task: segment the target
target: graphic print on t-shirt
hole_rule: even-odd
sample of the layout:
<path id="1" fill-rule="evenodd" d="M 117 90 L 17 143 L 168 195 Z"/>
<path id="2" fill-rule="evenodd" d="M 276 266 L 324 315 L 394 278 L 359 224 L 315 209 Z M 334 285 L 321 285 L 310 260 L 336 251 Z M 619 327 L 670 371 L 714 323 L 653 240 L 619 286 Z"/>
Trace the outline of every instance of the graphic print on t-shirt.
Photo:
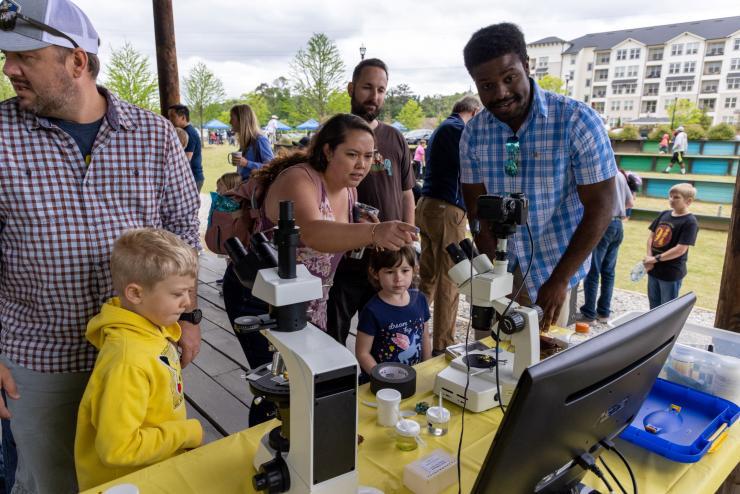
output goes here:
<path id="1" fill-rule="evenodd" d="M 663 223 L 658 226 L 655 232 L 652 244 L 654 248 L 661 248 L 670 243 L 672 236 L 672 225 Z"/>
<path id="2" fill-rule="evenodd" d="M 420 361 L 421 353 L 421 336 L 423 329 L 423 321 L 418 319 L 400 323 L 391 323 L 385 332 L 381 335 L 376 335 L 376 339 L 380 336 L 381 341 L 377 348 L 382 361 L 397 361 L 409 365 L 414 365 Z"/>
<path id="3" fill-rule="evenodd" d="M 389 176 L 393 176 L 392 163 L 390 159 L 384 158 L 380 152 L 376 151 L 375 153 L 373 162 L 371 166 L 370 173 L 385 173 Z"/>

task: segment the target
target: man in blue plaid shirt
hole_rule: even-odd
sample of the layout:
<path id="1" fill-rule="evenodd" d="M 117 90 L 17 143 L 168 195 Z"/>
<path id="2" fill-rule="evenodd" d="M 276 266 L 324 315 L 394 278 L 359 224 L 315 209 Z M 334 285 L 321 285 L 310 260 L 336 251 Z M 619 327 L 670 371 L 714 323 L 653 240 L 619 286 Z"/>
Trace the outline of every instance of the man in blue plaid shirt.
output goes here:
<path id="1" fill-rule="evenodd" d="M 570 288 L 587 274 L 591 253 L 611 221 L 611 212 L 615 197 L 614 177 L 617 167 L 608 137 L 598 114 L 581 102 L 541 89 L 530 76 L 526 46 L 522 32 L 515 24 L 503 23 L 482 28 L 472 36 L 464 50 L 465 65 L 476 85 L 481 101 L 486 109 L 469 122 L 461 136 L 460 151 L 462 189 L 470 219 L 476 219 L 478 197 L 483 194 L 505 195 L 514 192 L 523 192 L 529 199 L 529 222 L 535 251 L 533 257 L 527 232 L 521 227 L 509 241 L 510 268 L 515 270 L 515 289 L 532 261 L 526 285 L 526 298 L 519 303 L 534 301 L 545 311 L 541 326 L 544 331 L 557 320 Z M 476 239 L 479 248 L 490 255 L 495 251 L 495 240 L 484 224 Z"/>

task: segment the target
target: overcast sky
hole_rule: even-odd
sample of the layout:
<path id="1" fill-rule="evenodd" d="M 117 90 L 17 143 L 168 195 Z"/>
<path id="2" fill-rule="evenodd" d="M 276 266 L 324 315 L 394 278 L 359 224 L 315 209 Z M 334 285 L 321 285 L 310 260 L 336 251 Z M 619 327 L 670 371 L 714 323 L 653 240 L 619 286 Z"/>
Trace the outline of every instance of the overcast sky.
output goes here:
<path id="1" fill-rule="evenodd" d="M 589 33 L 740 15 L 740 2 L 736 0 L 676 0 L 671 2 L 650 0 L 585 1 L 565 0 L 526 0 L 499 2 L 480 0 L 376 0 L 361 2 L 342 0 L 268 0 L 260 2 L 243 0 L 173 0 L 180 78 L 198 61 L 204 61 L 223 82 L 228 96 L 233 97 L 252 90 L 262 82 L 270 83 L 279 76 L 290 77 L 289 63 L 299 48 L 304 46 L 313 33 L 323 32 L 336 42 L 348 70 L 346 79 L 360 59 L 359 48 L 362 43 L 367 47 L 366 57 L 379 57 L 389 65 L 391 87 L 406 82 L 416 94 L 448 94 L 469 89 L 472 84 L 462 63 L 462 48 L 475 30 L 495 22 L 510 21 L 520 25 L 528 42 L 548 36 L 557 36 L 567 40 Z M 112 50 L 128 41 L 139 51 L 149 56 L 152 68 L 156 70 L 151 0 L 110 1 L 106 0 L 73 0 L 87 13 L 101 38 L 101 56 L 104 66 Z"/>

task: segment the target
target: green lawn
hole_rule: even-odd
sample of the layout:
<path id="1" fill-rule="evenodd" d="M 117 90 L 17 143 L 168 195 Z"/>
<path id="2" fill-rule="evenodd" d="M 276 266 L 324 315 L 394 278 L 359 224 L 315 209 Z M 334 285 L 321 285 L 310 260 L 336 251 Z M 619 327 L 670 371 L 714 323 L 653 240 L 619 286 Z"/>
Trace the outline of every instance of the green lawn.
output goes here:
<path id="1" fill-rule="evenodd" d="M 731 213 L 732 208 L 730 204 L 725 204 L 706 202 L 701 202 L 697 201 L 691 204 L 691 209 L 692 213 L 713 216 L 720 216 L 729 218 Z M 637 196 L 635 203 L 635 208 L 660 211 L 669 209 L 668 198 L 660 198 Z"/>
<path id="2" fill-rule="evenodd" d="M 694 291 L 698 298 L 697 305 L 712 310 L 716 310 L 727 239 L 727 232 L 700 230 L 696 245 L 689 250 L 688 274 L 683 283 L 682 292 Z M 616 287 L 647 294 L 647 279 L 635 283 L 631 282 L 629 275 L 633 266 L 645 256 L 649 222 L 632 220 L 625 223 L 625 237 L 619 253 L 617 270 Z M 214 191 L 216 180 L 224 173 L 235 171 L 235 167 L 226 162 L 227 154 L 237 149 L 227 145 L 205 145 L 203 149 L 203 164 L 205 179 L 203 193 Z M 640 208 L 662 210 L 669 209 L 667 199 L 638 198 L 636 205 Z M 718 204 L 697 203 L 692 206 L 692 211 L 702 214 L 717 214 Z M 729 215 L 730 205 L 723 205 L 723 216 Z"/>
<path id="3" fill-rule="evenodd" d="M 689 248 L 688 273 L 682 284 L 681 294 L 693 290 L 698 298 L 697 305 L 710 310 L 716 310 L 728 233 L 709 230 L 700 230 L 695 247 Z M 649 222 L 632 220 L 624 223 L 625 230 L 624 239 L 619 252 L 616 276 L 616 287 L 647 294 L 647 277 L 637 283 L 633 283 L 630 279 L 630 272 L 634 265 L 645 256 Z"/>

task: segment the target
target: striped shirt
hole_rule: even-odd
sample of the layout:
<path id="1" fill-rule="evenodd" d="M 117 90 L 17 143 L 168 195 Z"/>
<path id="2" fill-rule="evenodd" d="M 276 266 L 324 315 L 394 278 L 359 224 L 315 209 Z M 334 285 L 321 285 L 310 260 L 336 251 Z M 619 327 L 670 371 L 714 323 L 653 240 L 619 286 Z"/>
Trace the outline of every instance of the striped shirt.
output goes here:
<path id="1" fill-rule="evenodd" d="M 88 167 L 74 139 L 47 119 L 19 109 L 15 98 L 0 103 L 0 322 L 0 350 L 6 358 L 33 371 L 59 373 L 91 370 L 97 351 L 84 338 L 87 322 L 113 294 L 109 260 L 113 243 L 124 230 L 141 227 L 161 227 L 173 232 L 195 248 L 200 248 L 198 229 L 199 198 L 188 162 L 172 126 L 166 119 L 117 99 L 102 88 L 98 89 L 107 99 L 107 111 L 94 143 Z"/>
<path id="2" fill-rule="evenodd" d="M 582 102 L 543 90 L 532 79 L 531 84 L 534 95 L 529 113 L 516 135 L 521 143 L 517 177 L 507 176 L 503 168 L 507 159 L 506 140 L 515 135 L 508 125 L 500 121 L 486 109 L 470 120 L 463 132 L 460 143 L 461 183 L 484 184 L 488 194 L 504 195 L 514 192 L 522 192 L 529 198 L 529 222 L 534 242 L 535 251 L 527 287 L 531 299 L 535 300 L 540 287 L 545 283 L 564 253 L 583 215 L 583 206 L 578 197 L 576 186 L 597 183 L 613 177 L 618 171 L 611 145 L 601 119 L 596 112 Z M 517 261 L 523 273 L 528 269 L 531 252 L 529 240 L 525 228 L 521 227 L 509 241 L 509 254 L 512 264 Z M 585 276 L 590 265 L 590 256 L 568 282 L 571 287 Z"/>

